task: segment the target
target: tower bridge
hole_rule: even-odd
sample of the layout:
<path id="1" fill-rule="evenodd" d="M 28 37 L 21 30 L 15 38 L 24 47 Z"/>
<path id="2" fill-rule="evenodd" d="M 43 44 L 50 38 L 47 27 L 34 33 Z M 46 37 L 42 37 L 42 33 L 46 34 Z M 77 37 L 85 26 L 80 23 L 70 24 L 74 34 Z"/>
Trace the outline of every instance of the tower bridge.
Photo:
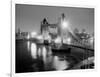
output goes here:
<path id="1" fill-rule="evenodd" d="M 81 34 L 77 33 L 80 35 L 78 36 L 76 35 L 73 30 L 71 30 L 68 20 L 66 20 L 66 17 L 64 13 L 62 13 L 60 20 L 59 19 L 58 23 L 52 24 L 49 23 L 45 17 L 41 23 L 40 32 L 41 30 L 41 36 L 42 34 L 44 38 L 47 38 L 47 36 L 50 36 L 52 40 L 53 38 L 53 40 L 59 37 L 61 38 L 61 41 L 65 41 L 65 42 L 67 45 L 70 40 L 69 46 L 70 45 L 76 46 L 89 48 L 94 49 L 92 44 L 92 47 L 90 47 L 90 44 L 86 41 L 84 41 L 80 38 L 82 37 L 84 37 L 82 36 L 87 34 L 82 33 L 84 34 L 83 35 Z"/>

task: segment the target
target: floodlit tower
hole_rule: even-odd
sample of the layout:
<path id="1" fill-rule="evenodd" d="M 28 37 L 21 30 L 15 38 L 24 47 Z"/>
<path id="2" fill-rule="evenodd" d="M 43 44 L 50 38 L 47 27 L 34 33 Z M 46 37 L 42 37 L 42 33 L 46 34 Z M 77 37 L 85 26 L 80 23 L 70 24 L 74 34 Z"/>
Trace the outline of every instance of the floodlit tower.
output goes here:
<path id="1" fill-rule="evenodd" d="M 48 22 L 46 18 L 44 18 L 42 22 L 41 20 L 41 29 L 40 27 L 41 34 L 44 34 L 42 33 L 48 29 Z"/>

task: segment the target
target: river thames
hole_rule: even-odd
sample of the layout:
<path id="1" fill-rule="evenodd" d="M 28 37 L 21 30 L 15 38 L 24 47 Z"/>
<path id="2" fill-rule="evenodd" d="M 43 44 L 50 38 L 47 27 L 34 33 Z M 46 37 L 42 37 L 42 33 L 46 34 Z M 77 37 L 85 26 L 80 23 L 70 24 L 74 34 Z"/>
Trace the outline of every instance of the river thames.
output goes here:
<path id="1" fill-rule="evenodd" d="M 62 50 L 58 49 L 57 51 L 52 49 L 52 47 L 50 45 L 38 44 L 34 41 L 20 40 L 16 40 L 16 46 L 15 61 L 16 62 L 15 69 L 16 73 L 36 72 L 47 71 L 65 70 L 77 69 L 81 69 L 83 68 L 83 69 L 87 68 L 87 65 L 85 68 L 84 66 L 82 67 L 77 67 L 80 62 L 88 58 L 89 57 L 95 56 L 94 55 L 94 51 L 90 51 L 90 50 L 87 51 L 83 49 L 79 48 L 67 48 L 66 45 L 64 50 Z M 94 63 L 93 63 L 89 65 L 88 68 L 94 68 L 93 65 L 94 67 Z M 55 48 L 54 46 L 53 48 Z"/>

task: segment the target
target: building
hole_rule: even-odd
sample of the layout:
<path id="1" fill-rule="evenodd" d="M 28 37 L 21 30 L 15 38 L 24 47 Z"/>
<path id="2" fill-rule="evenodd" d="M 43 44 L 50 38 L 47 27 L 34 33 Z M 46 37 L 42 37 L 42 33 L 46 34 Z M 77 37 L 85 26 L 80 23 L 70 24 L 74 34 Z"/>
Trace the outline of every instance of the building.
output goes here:
<path id="1" fill-rule="evenodd" d="M 26 39 L 28 35 L 28 32 L 22 32 L 19 27 L 18 30 L 16 33 L 16 39 Z"/>
<path id="2" fill-rule="evenodd" d="M 44 38 L 46 38 L 50 36 L 53 40 L 54 39 L 58 36 L 58 24 L 51 24 L 48 22 L 46 18 L 45 17 L 41 23 L 41 27 L 40 29 L 41 33 L 41 36 L 42 34 Z"/>

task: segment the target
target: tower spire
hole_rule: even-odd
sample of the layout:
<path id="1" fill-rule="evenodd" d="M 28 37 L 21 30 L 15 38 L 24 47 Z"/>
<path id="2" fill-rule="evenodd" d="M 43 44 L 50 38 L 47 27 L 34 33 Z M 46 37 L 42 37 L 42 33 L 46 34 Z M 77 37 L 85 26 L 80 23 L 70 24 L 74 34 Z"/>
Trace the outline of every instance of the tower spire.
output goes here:
<path id="1" fill-rule="evenodd" d="M 65 14 L 63 12 L 62 15 L 61 14 L 63 21 L 65 18 Z"/>

